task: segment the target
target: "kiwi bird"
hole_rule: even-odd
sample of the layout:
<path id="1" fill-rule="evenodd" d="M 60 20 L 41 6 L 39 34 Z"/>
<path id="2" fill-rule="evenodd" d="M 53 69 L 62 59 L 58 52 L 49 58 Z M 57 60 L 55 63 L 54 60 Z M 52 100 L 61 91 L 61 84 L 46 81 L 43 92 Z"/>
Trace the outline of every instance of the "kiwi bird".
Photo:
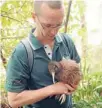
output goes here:
<path id="1" fill-rule="evenodd" d="M 58 81 L 62 82 L 71 86 L 76 85 L 78 85 L 80 81 L 82 78 L 82 72 L 81 74 L 80 69 L 78 63 L 75 62 L 77 61 L 71 60 L 67 59 L 69 60 L 64 59 L 59 62 L 53 61 L 51 61 L 49 62 L 48 67 L 49 71 L 52 76 L 53 83 L 57 83 L 55 81 L 55 79 Z M 60 102 L 61 100 L 61 105 L 66 99 L 66 95 L 64 94 L 62 94 L 59 100 Z"/>

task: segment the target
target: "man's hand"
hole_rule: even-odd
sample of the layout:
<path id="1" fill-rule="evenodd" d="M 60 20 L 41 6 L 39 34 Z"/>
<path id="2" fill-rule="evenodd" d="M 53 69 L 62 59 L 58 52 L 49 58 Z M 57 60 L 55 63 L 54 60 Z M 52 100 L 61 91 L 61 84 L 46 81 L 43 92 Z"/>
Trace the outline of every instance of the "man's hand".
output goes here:
<path id="1" fill-rule="evenodd" d="M 52 87 L 54 95 L 63 94 L 68 94 L 66 95 L 72 94 L 73 90 L 74 92 L 75 90 L 76 89 L 67 84 L 61 83 L 63 82 L 59 82 L 54 84 L 53 83 Z"/>

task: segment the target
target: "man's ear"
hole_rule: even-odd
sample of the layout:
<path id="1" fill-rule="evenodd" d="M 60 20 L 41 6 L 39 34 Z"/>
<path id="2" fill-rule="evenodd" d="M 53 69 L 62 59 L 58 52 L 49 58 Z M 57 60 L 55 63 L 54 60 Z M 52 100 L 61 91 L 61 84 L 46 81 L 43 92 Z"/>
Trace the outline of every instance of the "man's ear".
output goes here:
<path id="1" fill-rule="evenodd" d="M 33 20 L 35 21 L 36 15 L 34 12 L 31 12 Z"/>

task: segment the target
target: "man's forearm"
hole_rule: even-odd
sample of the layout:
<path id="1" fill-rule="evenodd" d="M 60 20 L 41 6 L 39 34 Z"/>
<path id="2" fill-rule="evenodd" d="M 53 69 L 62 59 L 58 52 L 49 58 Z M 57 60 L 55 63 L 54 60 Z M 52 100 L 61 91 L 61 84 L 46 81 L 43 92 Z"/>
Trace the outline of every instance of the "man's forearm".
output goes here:
<path id="1" fill-rule="evenodd" d="M 52 90 L 51 86 L 50 86 L 37 90 L 30 90 L 24 91 L 16 95 L 13 99 L 13 100 L 9 98 L 9 95 L 8 97 L 10 101 L 9 100 L 9 104 L 10 104 L 12 108 L 17 108 L 21 106 L 35 103 L 49 96 L 54 94 L 53 90 Z"/>

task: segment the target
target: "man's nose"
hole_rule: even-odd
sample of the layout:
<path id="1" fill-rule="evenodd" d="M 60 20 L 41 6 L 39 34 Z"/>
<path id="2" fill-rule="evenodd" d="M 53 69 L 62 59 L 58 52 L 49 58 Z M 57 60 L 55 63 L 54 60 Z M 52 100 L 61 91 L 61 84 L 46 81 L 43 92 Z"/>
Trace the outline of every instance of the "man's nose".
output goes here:
<path id="1" fill-rule="evenodd" d="M 58 31 L 58 29 L 57 28 L 53 28 L 51 31 L 52 36 L 53 35 L 56 35 Z"/>

